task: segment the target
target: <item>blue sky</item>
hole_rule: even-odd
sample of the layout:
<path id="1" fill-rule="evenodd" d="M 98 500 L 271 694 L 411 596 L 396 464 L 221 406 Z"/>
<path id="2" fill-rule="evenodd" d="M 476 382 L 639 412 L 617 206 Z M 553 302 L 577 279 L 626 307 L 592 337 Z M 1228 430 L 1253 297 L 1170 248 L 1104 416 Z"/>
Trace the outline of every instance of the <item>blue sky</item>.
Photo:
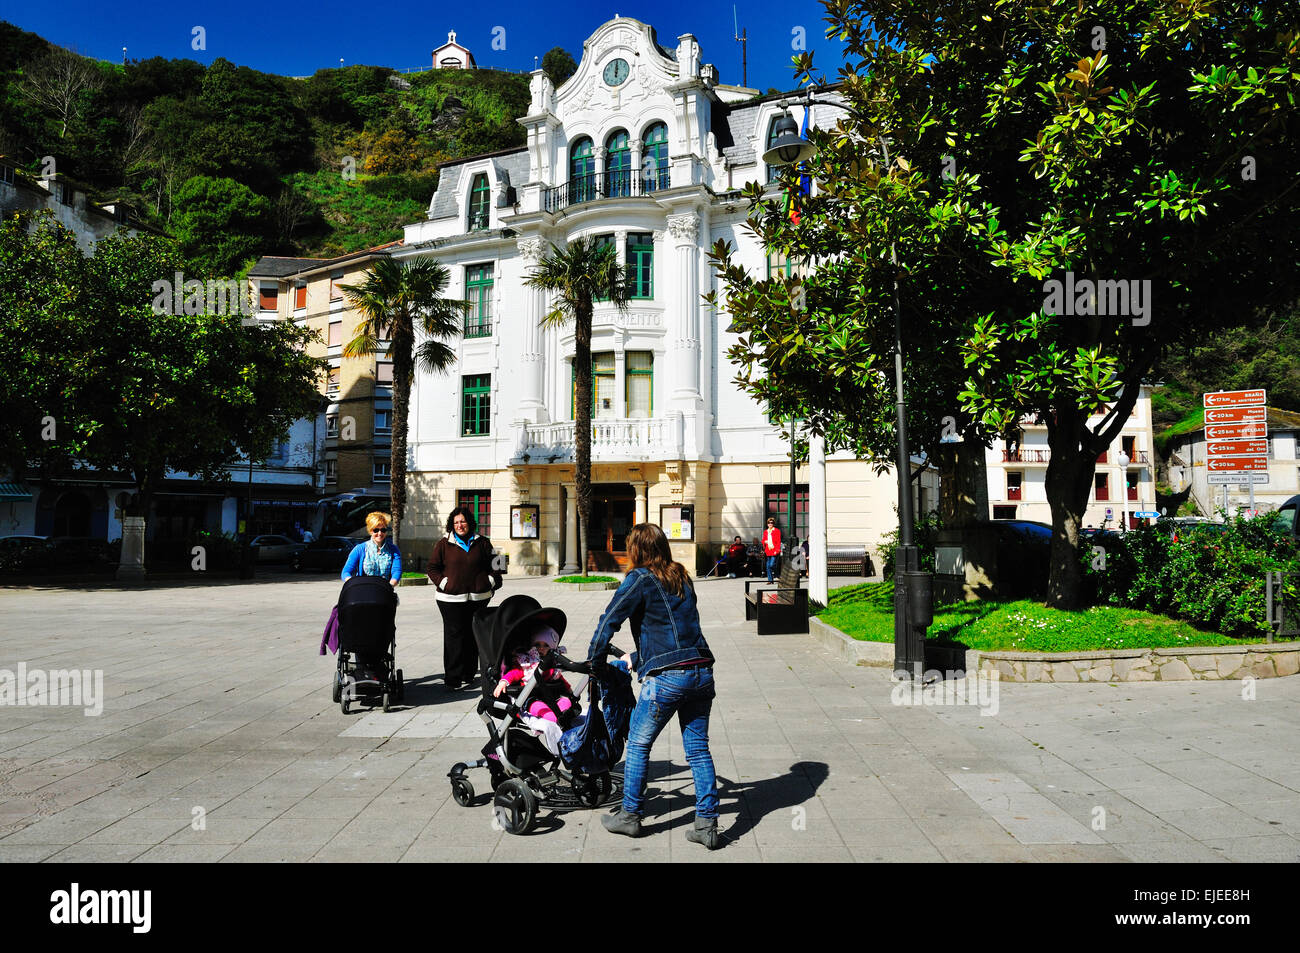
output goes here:
<path id="1" fill-rule="evenodd" d="M 361 63 L 399 68 L 429 66 L 431 49 L 445 42 L 448 29 L 456 29 L 459 42 L 471 49 L 480 65 L 517 69 L 533 69 L 534 59 L 558 44 L 580 61 L 582 42 L 597 26 L 619 13 L 654 25 L 661 45 L 675 48 L 677 35 L 693 32 L 703 47 L 703 60 L 717 66 L 722 83 L 741 83 L 741 47 L 734 41 L 732 0 L 625 0 L 530 3 L 513 0 L 465 7 L 440 3 L 372 4 L 334 0 L 286 0 L 282 2 L 159 2 L 155 0 L 116 2 L 72 0 L 56 4 L 29 3 L 0 10 L 0 18 L 88 56 L 121 62 L 123 45 L 129 58 L 190 58 L 207 63 L 220 56 L 238 64 L 281 75 L 308 75 L 321 68 Z M 748 30 L 749 86 L 794 88 L 790 64 L 797 28 L 802 28 L 807 48 L 816 52 L 816 65 L 831 78 L 842 62 L 839 43 L 825 40 L 825 9 L 815 0 L 784 2 L 737 2 L 740 25 Z M 194 26 L 206 31 L 206 50 L 192 50 Z M 496 27 L 504 27 L 504 50 L 493 50 L 492 43 Z"/>

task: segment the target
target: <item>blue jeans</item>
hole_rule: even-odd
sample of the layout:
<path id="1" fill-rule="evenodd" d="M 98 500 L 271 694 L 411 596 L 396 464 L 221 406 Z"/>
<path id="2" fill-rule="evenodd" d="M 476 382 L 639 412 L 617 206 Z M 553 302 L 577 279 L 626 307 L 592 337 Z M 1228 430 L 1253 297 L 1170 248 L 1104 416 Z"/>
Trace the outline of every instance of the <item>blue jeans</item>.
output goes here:
<path id="1" fill-rule="evenodd" d="M 712 668 L 697 666 L 692 668 L 667 670 L 644 679 L 636 707 L 632 713 L 625 757 L 623 811 L 642 817 L 650 749 L 658 735 L 676 712 L 682 733 L 684 751 L 693 774 L 697 818 L 717 818 L 719 810 L 714 764 L 708 746 L 708 722 L 715 691 Z"/>
<path id="2" fill-rule="evenodd" d="M 767 582 L 770 584 L 774 582 L 774 576 L 780 573 L 780 555 L 773 555 L 766 558 L 766 568 Z"/>

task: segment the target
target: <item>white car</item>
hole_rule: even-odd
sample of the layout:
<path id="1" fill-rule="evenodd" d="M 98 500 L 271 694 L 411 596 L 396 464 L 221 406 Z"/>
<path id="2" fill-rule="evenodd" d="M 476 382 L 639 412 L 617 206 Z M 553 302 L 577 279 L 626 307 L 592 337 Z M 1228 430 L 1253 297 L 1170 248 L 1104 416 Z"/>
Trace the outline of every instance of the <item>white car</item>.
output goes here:
<path id="1" fill-rule="evenodd" d="M 305 549 L 305 543 L 296 542 L 283 535 L 267 534 L 255 537 L 250 543 L 258 548 L 258 562 L 289 562 L 293 556 Z"/>

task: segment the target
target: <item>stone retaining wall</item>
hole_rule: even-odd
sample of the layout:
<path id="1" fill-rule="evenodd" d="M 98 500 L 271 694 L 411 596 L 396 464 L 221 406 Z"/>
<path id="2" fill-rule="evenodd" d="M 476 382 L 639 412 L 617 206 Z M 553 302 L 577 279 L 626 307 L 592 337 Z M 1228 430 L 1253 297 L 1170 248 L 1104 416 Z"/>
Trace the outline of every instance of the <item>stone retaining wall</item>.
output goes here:
<path id="1" fill-rule="evenodd" d="M 1238 680 L 1246 677 L 1267 678 L 1293 675 L 1300 671 L 1300 641 L 1229 646 L 1123 650 L 1073 653 L 967 652 L 968 670 L 998 671 L 1001 680 L 1029 682 L 1087 682 L 1201 680 Z"/>
<path id="2" fill-rule="evenodd" d="M 993 652 L 967 651 L 966 672 L 997 671 L 1001 680 L 1027 682 L 1095 682 L 1193 680 L 1237 680 L 1247 677 L 1261 678 L 1294 675 L 1300 672 L 1300 642 L 1280 642 L 1227 646 L 1154 649 L 1137 649 L 1068 653 Z M 894 643 L 858 641 L 813 616 L 809 621 L 810 635 L 821 645 L 851 664 L 878 667 L 893 666 Z"/>

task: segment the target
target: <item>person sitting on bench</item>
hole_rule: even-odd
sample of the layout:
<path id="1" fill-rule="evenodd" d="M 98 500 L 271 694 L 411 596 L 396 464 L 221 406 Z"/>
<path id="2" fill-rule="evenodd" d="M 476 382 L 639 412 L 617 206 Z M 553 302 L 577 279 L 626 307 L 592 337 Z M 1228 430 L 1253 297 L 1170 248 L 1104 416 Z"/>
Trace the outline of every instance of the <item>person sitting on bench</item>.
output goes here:
<path id="1" fill-rule="evenodd" d="M 727 554 L 728 578 L 736 578 L 737 575 L 745 572 L 748 550 L 738 534 L 728 549 Z"/>

